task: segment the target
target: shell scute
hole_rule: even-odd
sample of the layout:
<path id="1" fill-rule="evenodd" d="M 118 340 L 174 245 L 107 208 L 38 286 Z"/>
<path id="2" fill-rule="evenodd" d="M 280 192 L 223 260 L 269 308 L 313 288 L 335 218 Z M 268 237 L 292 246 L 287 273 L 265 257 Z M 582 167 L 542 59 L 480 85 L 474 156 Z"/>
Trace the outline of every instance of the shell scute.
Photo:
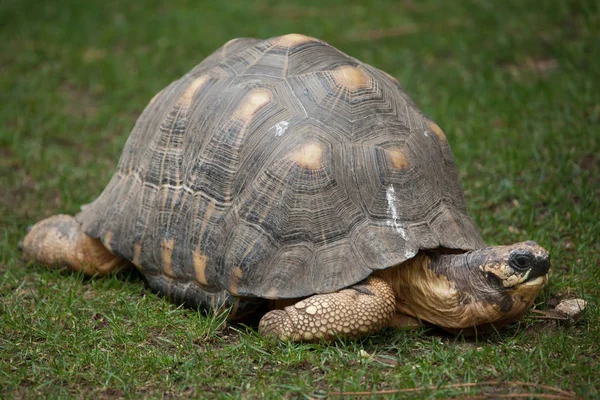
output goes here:
<path id="1" fill-rule="evenodd" d="M 90 236 L 100 238 L 116 253 L 133 261 L 152 282 L 187 282 L 208 291 L 226 290 L 237 297 L 293 298 L 338 290 L 362 280 L 376 270 L 388 268 L 414 256 L 419 250 L 443 247 L 467 250 L 484 245 L 467 211 L 452 154 L 442 130 L 421 112 L 392 77 L 343 53 L 324 42 L 301 35 L 288 35 L 268 40 L 240 39 L 230 41 L 177 81 L 168 86 L 153 99 L 137 121 L 123 151 L 116 172 L 102 194 L 76 216 Z"/>

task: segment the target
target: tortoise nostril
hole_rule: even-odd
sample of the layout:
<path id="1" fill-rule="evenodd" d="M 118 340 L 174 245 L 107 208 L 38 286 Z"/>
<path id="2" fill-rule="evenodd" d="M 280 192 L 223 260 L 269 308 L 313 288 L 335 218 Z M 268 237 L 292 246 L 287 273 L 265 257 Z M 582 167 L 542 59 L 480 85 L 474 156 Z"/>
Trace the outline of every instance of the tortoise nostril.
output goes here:
<path id="1" fill-rule="evenodd" d="M 544 257 L 540 259 L 536 266 L 543 274 L 546 274 L 550 269 L 550 258 L 548 257 Z"/>
<path id="2" fill-rule="evenodd" d="M 545 275 L 549 272 L 551 265 L 549 256 L 545 255 L 545 256 L 535 258 L 532 264 L 531 269 L 528 280 L 529 280 Z"/>

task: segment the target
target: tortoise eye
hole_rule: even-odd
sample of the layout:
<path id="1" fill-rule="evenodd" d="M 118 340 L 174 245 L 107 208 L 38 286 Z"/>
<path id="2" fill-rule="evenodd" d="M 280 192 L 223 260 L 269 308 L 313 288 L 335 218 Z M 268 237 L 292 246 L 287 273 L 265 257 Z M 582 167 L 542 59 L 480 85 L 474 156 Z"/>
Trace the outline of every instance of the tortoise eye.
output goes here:
<path id="1" fill-rule="evenodd" d="M 518 270 L 524 270 L 529 269 L 534 258 L 533 254 L 528 251 L 516 251 L 511 253 L 509 257 L 509 264 L 514 268 Z"/>

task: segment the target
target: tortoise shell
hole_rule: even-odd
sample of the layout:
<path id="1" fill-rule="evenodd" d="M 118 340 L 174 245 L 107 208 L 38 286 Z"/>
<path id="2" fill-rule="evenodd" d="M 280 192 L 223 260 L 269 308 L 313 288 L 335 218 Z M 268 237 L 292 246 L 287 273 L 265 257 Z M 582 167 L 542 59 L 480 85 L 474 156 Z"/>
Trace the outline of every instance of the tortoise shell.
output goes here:
<path id="1" fill-rule="evenodd" d="M 484 243 L 467 211 L 452 152 L 441 129 L 420 111 L 392 76 L 350 57 L 326 43 L 303 35 L 291 34 L 263 41 L 255 39 L 233 39 L 154 97 L 138 119 L 124 149 L 116 172 L 102 194 L 76 216 L 87 234 L 100 240 L 111 252 L 131 260 L 147 277 L 164 277 L 213 292 L 225 290 L 236 296 L 270 298 L 293 298 L 338 290 L 362 280 L 376 270 L 388 268 L 413 257 L 420 250 L 442 248 L 466 250 L 482 247 Z"/>

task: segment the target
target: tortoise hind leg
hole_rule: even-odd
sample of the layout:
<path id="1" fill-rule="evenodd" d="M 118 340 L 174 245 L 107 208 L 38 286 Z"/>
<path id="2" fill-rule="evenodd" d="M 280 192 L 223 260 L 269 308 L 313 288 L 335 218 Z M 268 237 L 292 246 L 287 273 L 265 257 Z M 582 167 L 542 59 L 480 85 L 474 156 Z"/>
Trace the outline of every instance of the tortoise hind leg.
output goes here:
<path id="1" fill-rule="evenodd" d="M 81 226 L 72 216 L 64 215 L 55 215 L 39 222 L 34 225 L 24 238 L 22 246 L 23 254 L 26 261 L 34 261 L 49 267 L 61 266 L 77 271 L 81 270 L 84 274 L 89 276 L 96 275 L 101 276 L 132 266 L 128 261 L 111 253 L 104 247 L 99 239 L 91 238 L 82 231 Z"/>
<path id="2" fill-rule="evenodd" d="M 244 322 L 253 317 L 266 303 L 265 299 L 255 298 L 247 298 L 243 299 L 232 295 L 226 291 L 214 292 L 210 292 L 201 288 L 193 281 L 180 281 L 161 274 L 159 275 L 144 275 L 145 279 L 152 290 L 175 304 L 182 304 L 188 307 L 202 310 L 207 313 L 220 314 L 224 312 L 228 312 L 228 321 Z"/>
<path id="3" fill-rule="evenodd" d="M 389 284 L 379 277 L 371 277 L 362 283 L 337 292 L 312 296 L 282 310 L 273 310 L 266 314 L 260 321 L 259 328 L 260 334 L 276 336 L 282 340 L 311 341 L 322 339 L 332 339 L 338 336 L 344 336 L 356 338 L 376 332 L 389 324 L 395 309 L 395 300 L 393 291 Z"/>

